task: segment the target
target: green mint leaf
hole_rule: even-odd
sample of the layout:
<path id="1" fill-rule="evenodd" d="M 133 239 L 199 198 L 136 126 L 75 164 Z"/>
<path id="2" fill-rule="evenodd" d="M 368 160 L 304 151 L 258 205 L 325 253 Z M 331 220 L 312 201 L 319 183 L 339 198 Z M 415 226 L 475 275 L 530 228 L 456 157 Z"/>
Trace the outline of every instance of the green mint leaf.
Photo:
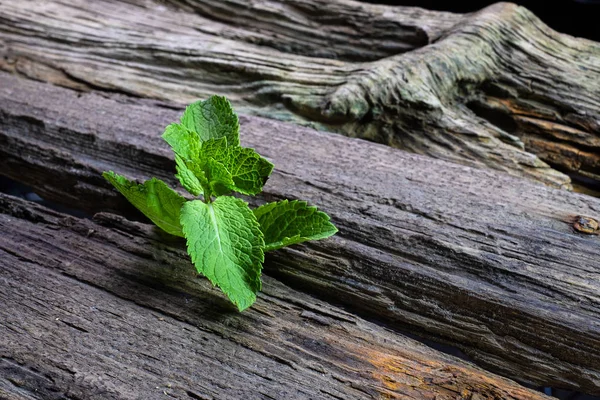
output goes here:
<path id="1" fill-rule="evenodd" d="M 273 168 L 273 164 L 258 154 L 254 149 L 237 146 L 227 146 L 227 141 L 225 137 L 220 139 L 212 139 L 202 143 L 200 154 L 201 163 L 210 164 L 212 160 L 216 161 L 219 167 L 223 165 L 228 172 L 228 175 L 223 171 L 219 171 L 220 181 L 216 183 L 229 189 L 243 194 L 252 195 L 260 193 Z"/>
<path id="2" fill-rule="evenodd" d="M 254 149 L 238 147 L 231 148 L 230 146 L 227 156 L 226 167 L 231 174 L 234 185 L 229 188 L 233 190 L 246 195 L 255 195 L 261 192 L 274 167 L 272 163 L 259 155 Z"/>
<path id="3" fill-rule="evenodd" d="M 224 165 L 217 161 L 211 158 L 207 161 L 206 165 L 207 171 L 207 176 L 210 186 L 211 192 L 218 196 L 230 193 L 231 191 L 230 189 L 234 184 L 231 174 Z"/>
<path id="4" fill-rule="evenodd" d="M 184 126 L 179 124 L 170 124 L 165 130 L 162 136 L 165 141 L 170 145 L 175 153 L 177 175 L 175 175 L 186 190 L 193 195 L 197 196 L 204 191 L 204 187 L 208 185 L 207 179 L 203 170 L 202 165 L 198 165 L 202 143 L 197 133 L 189 130 Z"/>
<path id="5" fill-rule="evenodd" d="M 198 200 L 186 202 L 181 209 L 181 222 L 187 242 L 187 248 L 196 269 L 222 290 L 237 307 L 241 311 L 253 304 L 256 299 L 256 292 L 261 289 L 260 275 L 264 256 L 263 249 L 264 243 L 263 236 L 255 216 L 244 201 L 230 196 L 221 196 L 211 203 L 205 203 Z"/>
<path id="6" fill-rule="evenodd" d="M 174 152 L 186 161 L 193 161 L 198 159 L 201 146 L 200 138 L 196 132 L 188 129 L 183 125 L 179 124 L 169 124 L 165 130 L 162 137 L 172 148 Z"/>
<path id="7" fill-rule="evenodd" d="M 317 240 L 326 238 L 335 234 L 338 230 L 330 221 L 329 217 L 326 213 L 319 211 L 313 206 L 308 206 L 307 202 L 294 200 L 294 201 L 283 200 L 278 202 L 268 203 L 254 210 L 253 211 L 260 225 L 262 231 L 264 235 L 265 245 L 264 251 L 268 251 L 275 250 L 288 245 L 295 244 L 310 240 Z"/>
<path id="8" fill-rule="evenodd" d="M 239 146 L 239 121 L 228 100 L 224 97 L 215 95 L 206 100 L 193 103 L 187 107 L 181 119 L 182 125 L 192 131 L 197 133 L 202 141 L 206 141 L 210 139 L 218 139 L 226 137 L 228 146 Z"/>
<path id="9" fill-rule="evenodd" d="M 228 147 L 227 146 L 227 139 L 224 137 L 219 139 L 210 139 L 202 143 L 198 163 L 205 172 L 211 193 L 218 195 L 223 195 L 231 192 L 230 186 L 234 184 L 231 174 L 223 163 L 227 158 Z"/>
<path id="10" fill-rule="evenodd" d="M 227 142 L 227 138 L 224 137 L 219 139 L 210 139 L 206 141 L 202 142 L 202 145 L 200 155 L 200 159 L 205 161 L 212 158 L 220 162 L 227 159 L 228 146 Z"/>
<path id="11" fill-rule="evenodd" d="M 202 170 L 192 170 L 189 166 L 187 162 L 178 155 L 176 155 L 176 168 L 177 172 L 176 176 L 184 188 L 190 193 L 196 196 L 204 192 L 203 183 L 205 186 L 208 182 Z M 200 176 L 200 179 L 197 177 Z"/>
<path id="12" fill-rule="evenodd" d="M 180 210 L 186 199 L 175 192 L 162 181 L 155 178 L 146 181 L 142 184 L 138 184 L 112 171 L 103 172 L 103 177 L 108 181 L 136 207 L 159 227 L 170 234 L 183 237 L 183 234 L 180 223 Z"/>

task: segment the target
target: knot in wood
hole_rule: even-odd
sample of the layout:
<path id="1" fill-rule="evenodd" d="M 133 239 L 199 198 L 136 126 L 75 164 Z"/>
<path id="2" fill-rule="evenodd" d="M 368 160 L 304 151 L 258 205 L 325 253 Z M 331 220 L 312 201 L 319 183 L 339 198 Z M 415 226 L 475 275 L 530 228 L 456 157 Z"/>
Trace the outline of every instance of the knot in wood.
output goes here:
<path id="1" fill-rule="evenodd" d="M 600 232 L 599 228 L 599 224 L 597 220 L 587 217 L 582 216 L 578 216 L 576 220 L 573 225 L 574 229 L 579 232 L 587 234 L 591 234 L 598 235 Z"/>

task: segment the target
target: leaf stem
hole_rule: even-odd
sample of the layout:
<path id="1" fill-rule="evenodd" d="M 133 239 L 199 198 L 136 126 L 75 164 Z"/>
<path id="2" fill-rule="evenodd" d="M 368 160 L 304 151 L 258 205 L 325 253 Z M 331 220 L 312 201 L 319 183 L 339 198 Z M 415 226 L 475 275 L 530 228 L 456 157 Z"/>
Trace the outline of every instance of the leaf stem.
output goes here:
<path id="1" fill-rule="evenodd" d="M 208 204 L 212 203 L 212 194 L 209 188 L 205 187 L 204 186 L 203 198 L 204 196 L 204 201 L 207 205 Z"/>

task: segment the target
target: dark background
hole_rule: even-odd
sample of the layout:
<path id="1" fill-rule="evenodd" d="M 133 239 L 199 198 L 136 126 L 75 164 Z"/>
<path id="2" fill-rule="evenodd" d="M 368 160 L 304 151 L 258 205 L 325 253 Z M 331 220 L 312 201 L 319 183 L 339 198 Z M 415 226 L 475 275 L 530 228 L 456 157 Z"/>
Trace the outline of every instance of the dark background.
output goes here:
<path id="1" fill-rule="evenodd" d="M 527 8 L 536 14 L 539 18 L 556 31 L 569 34 L 573 36 L 586 38 L 600 42 L 600 0 L 552 0 L 542 1 L 521 0 L 513 2 Z M 459 13 L 465 13 L 479 10 L 496 2 L 488 0 L 449 1 L 435 0 L 361 0 L 372 3 L 400 5 L 420 7 L 431 10 L 447 11 Z"/>

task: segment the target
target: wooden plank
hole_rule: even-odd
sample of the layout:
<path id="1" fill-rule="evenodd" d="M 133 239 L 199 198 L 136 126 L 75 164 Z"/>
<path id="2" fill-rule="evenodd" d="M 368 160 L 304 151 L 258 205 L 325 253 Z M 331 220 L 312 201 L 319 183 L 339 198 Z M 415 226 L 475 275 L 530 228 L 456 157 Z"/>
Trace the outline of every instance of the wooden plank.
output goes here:
<path id="1" fill-rule="evenodd" d="M 332 240 L 297 246 L 267 256 L 266 273 L 305 291 L 336 302 L 371 319 L 457 345 L 481 365 L 510 377 L 536 384 L 600 393 L 600 237 L 577 234 L 571 224 L 577 215 L 600 217 L 600 199 L 547 187 L 489 170 L 480 170 L 414 155 L 385 146 L 255 117 L 242 117 L 242 141 L 270 158 L 277 165 L 261 199 L 301 198 L 323 207 L 341 230 Z M 109 168 L 139 179 L 155 176 L 174 182 L 171 155 L 159 136 L 166 124 L 175 120 L 181 111 L 107 98 L 93 93 L 85 94 L 0 74 L 0 157 L 2 174 L 34 186 L 43 197 L 93 212 L 112 208 L 131 216 L 125 203 L 99 175 Z"/>
<path id="2" fill-rule="evenodd" d="M 446 355 L 289 288 L 272 278 L 265 278 L 264 289 L 254 307 L 246 313 L 239 313 L 204 279 L 197 278 L 186 256 L 183 239 L 168 243 L 148 225 L 133 223 L 111 214 L 98 215 L 95 221 L 74 218 L 10 196 L 0 195 L 0 303 L 0 397 L 10 399 L 161 399 L 168 397 L 198 399 L 360 399 L 383 398 L 443 399 L 468 398 L 540 399 L 547 397 L 453 357 Z"/>
<path id="3" fill-rule="evenodd" d="M 509 3 L 496 4 L 479 12 L 464 15 L 427 11 L 418 8 L 372 5 L 346 0 L 256 0 L 248 3 L 236 0 L 137 0 L 53 1 L 19 0 L 0 3 L 0 69 L 84 90 L 95 88 L 184 103 L 215 93 L 226 95 L 247 112 L 370 139 L 415 152 L 469 165 L 492 167 L 515 175 L 529 177 L 557 187 L 571 188 L 570 179 L 561 170 L 581 180 L 588 189 L 600 193 L 600 51 L 598 43 L 555 33 L 526 9 Z"/>

